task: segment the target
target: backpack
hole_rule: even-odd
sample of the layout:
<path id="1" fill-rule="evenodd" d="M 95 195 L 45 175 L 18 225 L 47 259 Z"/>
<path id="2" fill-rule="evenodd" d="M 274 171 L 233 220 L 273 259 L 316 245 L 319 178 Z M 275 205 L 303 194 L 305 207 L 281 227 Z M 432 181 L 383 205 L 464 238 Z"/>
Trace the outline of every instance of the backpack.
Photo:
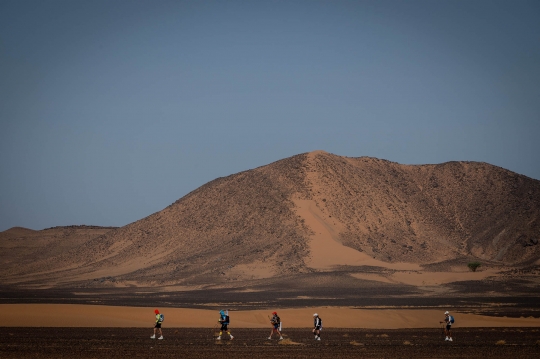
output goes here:
<path id="1" fill-rule="evenodd" d="M 228 315 L 226 315 L 225 320 L 224 324 L 225 323 L 226 324 L 230 324 L 230 320 Z"/>
<path id="2" fill-rule="evenodd" d="M 323 326 L 322 317 L 321 319 L 319 316 L 320 323 L 320 327 L 322 330 Z"/>
<path id="3" fill-rule="evenodd" d="M 454 324 L 455 320 L 454 322 L 454 317 L 450 315 L 449 318 L 449 323 Z"/>
<path id="4" fill-rule="evenodd" d="M 164 315 L 162 314 L 160 314 L 159 321 L 158 319 L 159 323 L 162 323 L 164 320 Z"/>

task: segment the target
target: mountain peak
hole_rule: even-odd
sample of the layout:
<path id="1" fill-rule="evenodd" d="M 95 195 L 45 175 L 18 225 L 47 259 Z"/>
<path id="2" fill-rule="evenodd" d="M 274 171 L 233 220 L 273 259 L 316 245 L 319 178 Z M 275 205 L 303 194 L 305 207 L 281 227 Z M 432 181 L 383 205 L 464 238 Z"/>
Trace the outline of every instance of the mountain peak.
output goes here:
<path id="1" fill-rule="evenodd" d="M 148 285 L 197 283 L 201 284 L 238 282 L 321 271 L 329 271 L 346 266 L 372 266 L 395 270 L 415 270 L 434 263 L 474 258 L 501 264 L 532 263 L 540 258 L 540 246 L 529 245 L 540 232 L 540 182 L 488 164 L 472 162 L 451 162 L 434 165 L 406 165 L 369 157 L 342 157 L 323 151 L 312 151 L 212 181 L 193 191 L 165 209 L 124 227 L 105 232 L 66 253 L 50 258 L 38 258 L 27 270 L 51 271 L 43 280 L 59 280 L 54 273 L 61 273 L 62 280 L 85 283 L 99 273 L 108 273 L 123 282 Z M 60 268 L 71 268 L 61 272 L 53 272 Z"/>

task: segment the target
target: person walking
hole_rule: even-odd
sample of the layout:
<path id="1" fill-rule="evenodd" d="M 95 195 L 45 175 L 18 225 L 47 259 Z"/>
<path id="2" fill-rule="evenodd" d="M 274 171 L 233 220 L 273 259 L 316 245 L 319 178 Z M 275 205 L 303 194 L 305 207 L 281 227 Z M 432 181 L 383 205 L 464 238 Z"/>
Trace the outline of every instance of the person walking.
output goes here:
<path id="1" fill-rule="evenodd" d="M 322 328 L 322 320 L 316 312 L 314 315 L 313 313 L 314 321 L 314 329 L 311 331 L 313 332 L 315 336 L 315 340 L 321 341 L 320 340 L 320 332 Z"/>
<path id="2" fill-rule="evenodd" d="M 277 312 L 273 312 L 272 314 L 272 318 L 270 320 L 272 327 L 272 329 L 269 337 L 267 338 L 270 340 L 272 339 L 272 335 L 275 331 L 279 336 L 279 340 L 283 340 L 283 338 L 281 332 L 280 333 L 281 327 L 281 322 L 280 318 L 277 314 Z"/>
<path id="3" fill-rule="evenodd" d="M 156 339 L 156 333 L 157 334 L 161 335 L 157 338 L 159 340 L 164 340 L 163 335 L 161 327 L 164 317 L 162 313 L 161 315 L 158 309 L 155 309 L 154 314 L 155 312 L 155 320 L 156 318 L 154 329 L 154 335 L 153 335 L 149 338 L 154 339 Z"/>
<path id="4" fill-rule="evenodd" d="M 441 325 L 442 323 L 446 323 L 445 332 L 446 338 L 445 336 L 445 341 L 453 341 L 452 337 L 451 328 L 451 327 L 454 322 L 454 317 L 447 311 L 443 314 L 445 314 L 445 318 L 444 321 L 440 321 Z"/>
<path id="5" fill-rule="evenodd" d="M 228 311 L 228 309 L 226 313 L 224 310 L 220 310 L 220 318 L 218 322 L 221 324 L 221 327 L 219 335 L 216 339 L 217 340 L 221 340 L 221 336 L 224 330 L 225 330 L 230 337 L 230 340 L 233 340 L 234 338 L 228 329 L 228 326 L 230 322 Z"/>

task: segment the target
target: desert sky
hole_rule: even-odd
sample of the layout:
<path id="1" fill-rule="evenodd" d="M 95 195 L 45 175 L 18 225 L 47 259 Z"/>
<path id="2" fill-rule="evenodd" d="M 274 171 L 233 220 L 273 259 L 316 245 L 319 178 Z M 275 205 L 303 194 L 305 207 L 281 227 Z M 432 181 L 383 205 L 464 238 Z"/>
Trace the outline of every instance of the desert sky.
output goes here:
<path id="1" fill-rule="evenodd" d="M 540 3 L 536 1 L 383 0 L 379 1 L 177 1 L 121 0 L 69 1 L 0 1 L 0 232 L 16 226 L 34 229 L 71 225 L 123 226 L 162 209 L 208 181 L 295 155 L 319 149 L 349 157 L 371 156 L 406 164 L 440 163 L 455 160 L 487 162 L 540 180 L 540 46 Z"/>

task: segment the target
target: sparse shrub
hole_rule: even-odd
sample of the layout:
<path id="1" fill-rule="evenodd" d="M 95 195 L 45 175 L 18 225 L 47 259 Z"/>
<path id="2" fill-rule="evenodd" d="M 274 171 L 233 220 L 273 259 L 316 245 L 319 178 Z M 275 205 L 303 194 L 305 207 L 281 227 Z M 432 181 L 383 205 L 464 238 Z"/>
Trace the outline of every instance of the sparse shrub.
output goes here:
<path id="1" fill-rule="evenodd" d="M 506 343 L 506 341 L 504 340 L 500 340 L 496 342 L 496 345 L 505 345 Z"/>
<path id="2" fill-rule="evenodd" d="M 477 261 L 473 262 L 468 263 L 468 267 L 471 271 L 476 272 L 476 271 L 481 265 L 481 263 Z"/>

